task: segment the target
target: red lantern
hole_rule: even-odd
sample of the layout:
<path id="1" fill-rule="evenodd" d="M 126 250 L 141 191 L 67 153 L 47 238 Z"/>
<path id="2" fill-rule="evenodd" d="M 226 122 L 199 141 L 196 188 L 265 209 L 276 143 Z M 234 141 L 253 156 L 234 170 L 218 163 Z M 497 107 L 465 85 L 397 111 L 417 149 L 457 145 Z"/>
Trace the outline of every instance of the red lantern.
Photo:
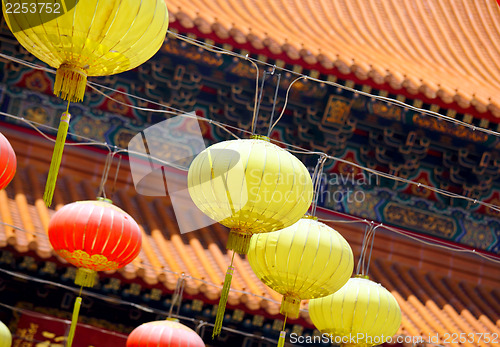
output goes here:
<path id="1" fill-rule="evenodd" d="M 141 232 L 138 225 L 130 215 L 112 204 L 110 200 L 102 199 L 95 201 L 80 201 L 66 205 L 53 215 L 49 225 L 48 236 L 54 250 L 63 258 L 78 268 L 75 283 L 84 286 L 93 286 L 97 271 L 115 270 L 128 264 L 138 255 L 141 249 Z"/>
<path id="2" fill-rule="evenodd" d="M 193 330 L 175 320 L 168 319 L 164 321 L 156 321 L 143 324 L 132 331 L 127 340 L 126 347 L 145 347 L 149 346 L 162 347 L 206 347 L 200 336 Z"/>
<path id="3" fill-rule="evenodd" d="M 115 270 L 129 264 L 141 251 L 142 237 L 139 227 L 132 217 L 106 199 L 100 199 L 96 201 L 80 201 L 66 205 L 54 214 L 49 225 L 48 236 L 53 248 L 59 255 L 70 263 L 78 267 L 75 283 L 82 286 L 93 287 L 97 271 Z M 66 346 L 71 347 L 73 342 L 82 298 L 77 297 L 75 302 L 70 329 Z"/>
<path id="4" fill-rule="evenodd" d="M 13 178 L 16 172 L 17 162 L 15 153 L 11 145 L 4 135 L 0 133 L 0 190 L 6 187 L 10 182 Z"/>

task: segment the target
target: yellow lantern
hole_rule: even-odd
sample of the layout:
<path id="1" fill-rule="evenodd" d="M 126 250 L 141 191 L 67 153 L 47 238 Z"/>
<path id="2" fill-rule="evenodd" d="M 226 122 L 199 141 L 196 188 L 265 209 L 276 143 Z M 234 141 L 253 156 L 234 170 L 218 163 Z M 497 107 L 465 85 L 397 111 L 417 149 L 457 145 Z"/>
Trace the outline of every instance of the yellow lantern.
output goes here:
<path id="1" fill-rule="evenodd" d="M 367 347 L 382 344 L 394 335 L 400 327 L 401 321 L 401 310 L 393 295 L 381 285 L 370 280 L 366 276 L 350 278 L 346 285 L 334 294 L 321 298 L 309 301 L 309 314 L 315 326 L 323 333 L 329 334 L 334 342 L 343 346 L 352 346 Z"/>
<path id="2" fill-rule="evenodd" d="M 313 190 L 311 177 L 306 167 L 294 156 L 285 150 L 269 142 L 269 138 L 258 137 L 250 139 L 226 141 L 212 145 L 196 157 L 189 168 L 188 177 L 188 185 L 190 196 L 199 209 L 212 219 L 230 228 L 227 248 L 235 251 L 246 255 L 252 234 L 275 231 L 293 224 L 303 216 L 312 202 Z"/>
<path id="3" fill-rule="evenodd" d="M 340 289 L 349 279 L 352 275 L 354 262 L 351 248 L 347 241 L 334 229 L 318 221 L 316 217 L 305 217 L 289 227 L 275 232 L 256 235 L 252 238 L 248 255 L 248 260 L 254 272 L 261 281 L 274 290 L 283 295 L 280 311 L 285 317 L 298 318 L 301 300 L 323 297 L 333 293 Z M 280 343 L 284 343 L 284 330 L 280 337 Z"/>
<path id="4" fill-rule="evenodd" d="M 4 323 L 0 321 L 0 347 L 11 347 L 12 341 L 12 336 L 10 331 Z"/>
<path id="5" fill-rule="evenodd" d="M 188 185 L 190 196 L 199 209 L 211 218 L 231 229 L 226 248 L 241 254 L 247 254 L 252 234 L 275 231 L 292 225 L 303 216 L 311 204 L 313 193 L 311 177 L 306 167 L 294 156 L 285 150 L 271 143 L 268 138 L 257 136 L 251 139 L 225 141 L 211 146 L 199 154 L 191 164 L 188 174 Z M 225 279 L 214 329 L 214 336 L 220 333 L 228 293 L 234 269 L 231 262 Z"/>
<path id="6" fill-rule="evenodd" d="M 54 94 L 72 103 L 83 100 L 87 80 L 87 76 L 100 76 L 116 74 L 135 68 L 151 58 L 160 48 L 164 40 L 168 26 L 168 11 L 164 0 L 108 0 L 104 1 L 94 0 L 72 0 L 49 2 L 42 0 L 34 0 L 24 3 L 20 1 L 2 0 L 3 13 L 7 24 L 20 44 L 28 51 L 57 70 L 54 87 Z M 57 139 L 44 197 L 45 202 L 50 206 L 54 189 L 70 118 L 68 102 L 68 110 L 61 118 Z"/>

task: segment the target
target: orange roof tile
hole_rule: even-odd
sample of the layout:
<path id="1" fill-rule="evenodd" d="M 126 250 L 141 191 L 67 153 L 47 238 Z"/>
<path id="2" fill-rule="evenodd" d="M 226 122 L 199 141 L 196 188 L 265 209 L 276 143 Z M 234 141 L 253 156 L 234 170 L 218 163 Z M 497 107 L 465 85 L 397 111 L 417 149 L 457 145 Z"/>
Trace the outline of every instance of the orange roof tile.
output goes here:
<path id="1" fill-rule="evenodd" d="M 442 0 L 438 1 L 418 0 L 281 0 L 266 1 L 248 0 L 194 0 L 190 1 L 168 0 L 171 21 L 189 29 L 196 29 L 204 35 L 213 35 L 223 42 L 231 38 L 239 45 L 249 44 L 256 51 L 264 49 L 276 56 L 286 55 L 290 61 L 330 70 L 335 67 L 343 74 L 353 74 L 360 80 L 370 80 L 377 84 L 386 84 L 396 90 L 404 89 L 410 94 L 423 94 L 430 99 L 440 98 L 445 105 L 454 102 L 464 109 L 471 107 L 479 114 L 489 112 L 500 119 L 500 98 L 496 92 L 500 86 L 500 11 L 494 0 Z"/>
<path id="2" fill-rule="evenodd" d="M 500 333 L 500 306 L 498 302 L 500 283 L 500 266 L 475 257 L 457 254 L 423 245 L 396 235 L 381 232 L 377 234 L 373 251 L 374 257 L 370 271 L 372 278 L 383 285 L 394 294 L 402 309 L 403 323 L 398 333 L 410 336 L 456 333 L 482 332 Z M 136 219 L 143 231 L 143 248 L 137 260 L 117 272 L 127 279 L 140 278 L 149 285 L 160 285 L 170 292 L 175 288 L 179 274 L 183 273 L 188 276 L 185 291 L 191 295 L 204 295 L 206 299 L 215 303 L 220 295 L 220 287 L 231 255 L 220 247 L 227 241 L 227 233 L 221 225 L 215 225 L 190 233 L 181 235 L 173 217 L 173 211 L 168 198 L 151 199 L 138 195 L 130 184 L 129 170 L 122 165 L 122 169 L 113 200 Z M 42 189 L 50 156 L 44 157 L 45 152 L 50 153 L 50 146 L 35 137 L 21 136 L 13 132 L 5 134 L 16 149 L 20 166 L 12 184 L 5 190 L 0 192 L 0 221 L 23 229 L 19 231 L 0 223 L 0 248 L 9 245 L 22 253 L 33 249 L 43 260 L 54 256 L 46 237 L 47 219 L 55 212 L 42 204 Z M 94 199 L 100 181 L 94 174 L 103 170 L 104 155 L 67 147 L 55 197 L 56 208 L 76 200 Z M 263 310 L 270 315 L 278 315 L 281 296 L 262 284 L 253 273 L 246 259 L 239 256 L 234 258 L 236 270 L 229 305 L 243 307 L 250 313 Z M 358 256 L 362 240 L 362 230 L 349 224 L 340 230 Z M 303 311 L 300 316 L 310 322 L 307 311 Z M 113 178 L 116 167 L 112 167 L 109 176 Z"/>

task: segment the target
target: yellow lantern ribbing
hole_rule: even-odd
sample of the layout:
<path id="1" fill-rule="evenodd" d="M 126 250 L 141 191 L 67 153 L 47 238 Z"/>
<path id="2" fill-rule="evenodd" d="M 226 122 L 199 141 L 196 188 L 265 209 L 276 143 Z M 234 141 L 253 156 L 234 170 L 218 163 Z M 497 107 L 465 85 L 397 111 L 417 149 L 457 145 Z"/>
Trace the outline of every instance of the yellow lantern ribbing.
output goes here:
<path id="1" fill-rule="evenodd" d="M 248 260 L 254 272 L 261 281 L 274 290 L 283 295 L 280 312 L 291 318 L 298 318 L 301 300 L 317 298 L 326 296 L 338 290 L 348 281 L 352 274 L 354 262 L 351 247 L 343 237 L 334 229 L 320 222 L 314 217 L 305 217 L 290 227 L 270 233 L 255 235 L 252 239 L 248 255 Z"/>
<path id="2" fill-rule="evenodd" d="M 250 139 L 226 141 L 212 145 L 197 156 L 191 164 L 188 174 L 188 187 L 191 198 L 200 210 L 214 220 L 231 229 L 226 247 L 236 253 L 247 254 L 252 235 L 269 232 L 288 227 L 300 219 L 308 209 L 312 201 L 313 189 L 311 177 L 306 167 L 294 156 L 285 150 L 271 143 L 268 138 L 255 137 Z M 234 269 L 232 259 L 223 284 L 213 335 L 219 335 Z"/>
<path id="3" fill-rule="evenodd" d="M 352 274 L 354 261 L 351 248 L 345 239 L 334 229 L 318 221 L 316 217 L 306 216 L 291 226 L 275 232 L 255 235 L 252 239 L 248 255 L 248 260 L 254 272 L 261 281 L 274 290 L 283 295 L 280 311 L 285 317 L 285 325 L 287 318 L 298 318 L 301 300 L 323 297 L 335 292 L 345 284 Z M 284 325 L 280 335 L 278 347 L 284 346 L 286 334 Z"/>
<path id="4" fill-rule="evenodd" d="M 16 38 L 25 49 L 44 62 L 57 69 L 54 93 L 64 99 L 74 102 L 83 100 L 87 76 L 100 76 L 116 74 L 135 68 L 149 59 L 158 51 L 164 41 L 168 25 L 168 13 L 165 0 L 108 0 L 104 1 L 94 0 L 70 0 L 48 3 L 42 0 L 31 0 L 25 9 L 17 10 L 13 1 L 2 0 L 3 11 L 6 22 Z M 5 7 L 10 5 L 11 9 Z"/>
<path id="5" fill-rule="evenodd" d="M 393 295 L 381 285 L 363 277 L 350 278 L 347 284 L 334 294 L 321 298 L 309 301 L 309 314 L 315 326 L 323 333 L 330 334 L 334 342 L 338 342 L 345 346 L 367 347 L 381 344 L 396 333 L 401 323 L 401 310 Z"/>
<path id="6" fill-rule="evenodd" d="M 133 69 L 151 58 L 159 49 L 164 41 L 168 25 L 168 11 L 164 0 L 69 0 L 48 2 L 43 0 L 20 1 L 2 0 L 3 13 L 7 24 L 21 45 L 39 59 L 57 69 L 54 86 L 54 94 L 68 101 L 68 108 L 61 118 L 44 194 L 44 200 L 47 206 L 51 204 L 70 120 L 69 103 L 83 100 L 88 76 L 101 76 L 115 74 Z"/>
<path id="7" fill-rule="evenodd" d="M 285 150 L 263 139 L 250 139 L 226 141 L 212 145 L 196 157 L 189 168 L 188 185 L 190 196 L 199 209 L 212 219 L 230 228 L 230 233 L 227 248 L 242 254 L 247 253 L 252 234 L 275 231 L 293 224 L 303 216 L 311 204 L 313 192 L 311 177 L 306 167 L 294 156 Z"/>

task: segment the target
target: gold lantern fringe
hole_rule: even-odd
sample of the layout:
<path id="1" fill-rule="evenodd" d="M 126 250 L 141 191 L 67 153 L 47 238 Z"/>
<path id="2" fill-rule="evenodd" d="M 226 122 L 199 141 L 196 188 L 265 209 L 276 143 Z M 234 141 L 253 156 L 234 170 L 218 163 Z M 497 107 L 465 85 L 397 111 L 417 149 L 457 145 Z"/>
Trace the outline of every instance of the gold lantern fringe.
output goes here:
<path id="1" fill-rule="evenodd" d="M 78 322 L 78 318 L 82 300 L 81 296 L 77 297 L 74 306 L 74 311 L 73 309 L 72 319 L 69 332 L 66 347 L 71 347 L 73 342 L 77 324 Z"/>
<path id="2" fill-rule="evenodd" d="M 90 269 L 84 268 L 78 268 L 75 279 L 75 284 L 86 287 L 92 287 L 94 286 L 97 274 L 96 271 Z"/>
<path id="3" fill-rule="evenodd" d="M 57 69 L 54 87 L 54 94 L 64 100 L 71 102 L 78 102 L 83 100 L 86 87 L 87 77 L 86 72 L 82 69 L 76 66 L 68 64 L 63 64 Z"/>
<path id="4" fill-rule="evenodd" d="M 243 233 L 239 230 L 235 229 L 231 229 L 229 234 L 227 243 L 226 248 L 235 252 L 239 254 L 247 254 L 249 249 L 252 234 L 247 233 Z"/>
<path id="5" fill-rule="evenodd" d="M 60 165 L 61 164 L 64 147 L 71 117 L 70 112 L 64 112 L 61 117 L 56 140 L 48 176 L 46 183 L 43 199 L 47 206 L 50 207 L 52 201 Z"/>
<path id="6" fill-rule="evenodd" d="M 293 296 L 284 295 L 282 299 L 282 301 L 280 309 L 280 313 L 289 317 L 294 318 L 298 318 L 299 316 L 300 308 L 300 304 L 301 300 L 299 298 L 291 297 Z"/>

